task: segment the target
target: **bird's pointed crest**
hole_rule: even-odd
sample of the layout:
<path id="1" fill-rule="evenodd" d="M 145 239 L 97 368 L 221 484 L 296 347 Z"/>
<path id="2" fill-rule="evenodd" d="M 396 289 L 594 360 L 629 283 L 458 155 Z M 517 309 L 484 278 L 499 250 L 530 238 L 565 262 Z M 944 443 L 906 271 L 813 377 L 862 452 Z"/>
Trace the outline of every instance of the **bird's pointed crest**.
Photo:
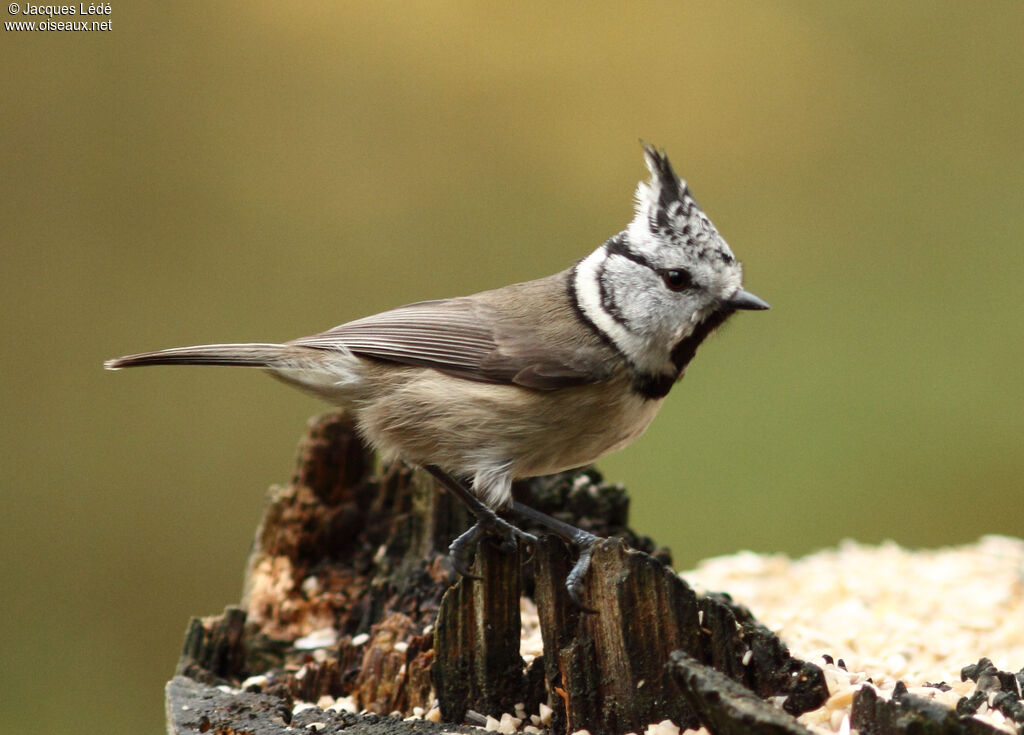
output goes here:
<path id="1" fill-rule="evenodd" d="M 643 147 L 646 164 L 652 175 L 650 183 L 643 185 L 647 188 L 646 197 L 655 200 L 660 207 L 666 209 L 674 202 L 682 202 L 685 197 L 689 197 L 692 204 L 692 198 L 686 185 L 675 173 L 667 156 L 664 151 L 659 151 L 651 145 L 644 143 Z M 640 194 L 638 189 L 638 199 Z"/>
<path id="2" fill-rule="evenodd" d="M 636 194 L 638 214 L 643 213 L 649 221 L 652 229 L 664 229 L 668 227 L 670 219 L 688 218 L 692 216 L 694 211 L 700 211 L 685 182 L 676 175 L 668 158 L 664 151 L 658 151 L 653 145 L 642 143 L 645 162 L 651 174 L 650 182 L 641 182 L 638 186 Z"/>
<path id="3" fill-rule="evenodd" d="M 634 244 L 650 247 L 657 242 L 693 249 L 698 257 L 716 256 L 728 263 L 734 262 L 733 255 L 712 224 L 693 197 L 685 181 L 677 176 L 666 154 L 648 143 L 642 143 L 645 161 L 651 175 L 650 180 L 640 182 L 636 191 L 636 214 L 628 229 Z"/>

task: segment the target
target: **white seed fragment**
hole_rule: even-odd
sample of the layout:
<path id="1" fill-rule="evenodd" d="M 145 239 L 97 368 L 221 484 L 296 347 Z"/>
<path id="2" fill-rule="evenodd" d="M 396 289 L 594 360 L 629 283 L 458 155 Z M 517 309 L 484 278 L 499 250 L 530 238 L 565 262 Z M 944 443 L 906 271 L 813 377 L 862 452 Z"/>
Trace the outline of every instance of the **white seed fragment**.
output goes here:
<path id="1" fill-rule="evenodd" d="M 254 675 L 256 676 L 251 676 L 242 682 L 241 687 L 243 691 L 247 690 L 251 687 L 255 686 L 261 689 L 266 686 L 268 679 L 265 675 Z"/>
<path id="2" fill-rule="evenodd" d="M 503 713 L 499 723 L 499 732 L 505 735 L 510 735 L 516 731 L 521 724 L 522 721 L 508 713 Z"/>
<path id="3" fill-rule="evenodd" d="M 839 690 L 826 701 L 825 706 L 827 709 L 834 710 L 851 706 L 854 694 L 860 687 L 848 688 Z"/>
<path id="4" fill-rule="evenodd" d="M 309 650 L 333 646 L 337 643 L 338 637 L 338 633 L 333 627 L 325 627 L 313 631 L 307 635 L 297 639 L 293 642 L 293 647 L 299 650 Z"/>
<path id="5" fill-rule="evenodd" d="M 355 702 L 350 695 L 349 696 L 337 698 L 334 704 L 327 708 L 332 711 L 342 711 L 355 714 L 359 711 Z"/>
<path id="6" fill-rule="evenodd" d="M 320 591 L 320 583 L 318 577 L 314 575 L 310 575 L 304 579 L 301 585 L 302 591 L 309 597 L 310 597 L 316 594 Z"/>
<path id="7" fill-rule="evenodd" d="M 830 713 L 829 718 L 829 727 L 835 732 L 837 732 L 841 725 L 843 720 L 848 716 L 847 713 L 841 710 L 835 710 Z"/>

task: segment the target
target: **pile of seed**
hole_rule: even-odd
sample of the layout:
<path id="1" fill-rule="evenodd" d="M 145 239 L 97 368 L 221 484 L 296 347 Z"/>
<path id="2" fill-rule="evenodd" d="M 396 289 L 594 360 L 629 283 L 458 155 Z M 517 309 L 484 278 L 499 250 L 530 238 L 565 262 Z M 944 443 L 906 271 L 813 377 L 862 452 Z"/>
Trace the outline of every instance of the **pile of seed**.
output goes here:
<path id="1" fill-rule="evenodd" d="M 847 540 L 834 550 L 822 551 L 800 559 L 746 552 L 707 560 L 681 576 L 699 591 L 726 591 L 785 641 L 794 656 L 818 664 L 824 669 L 831 696 L 824 706 L 800 717 L 800 721 L 818 733 L 849 732 L 853 692 L 868 683 L 884 698 L 890 698 L 900 681 L 913 694 L 937 701 L 1013 734 L 1022 731 L 1024 713 L 1018 714 L 1024 668 L 1024 540 L 988 535 L 972 545 L 915 552 L 890 543 L 870 547 Z"/>

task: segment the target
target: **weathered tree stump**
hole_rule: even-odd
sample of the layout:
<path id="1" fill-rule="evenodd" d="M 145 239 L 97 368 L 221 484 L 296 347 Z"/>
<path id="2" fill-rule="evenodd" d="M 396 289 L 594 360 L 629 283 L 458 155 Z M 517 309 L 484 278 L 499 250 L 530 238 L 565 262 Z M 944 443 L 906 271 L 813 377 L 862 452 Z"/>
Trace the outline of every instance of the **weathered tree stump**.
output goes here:
<path id="1" fill-rule="evenodd" d="M 754 694 L 751 690 L 710 666 L 702 664 L 681 650 L 671 653 L 670 670 L 679 682 L 681 692 L 700 720 L 716 735 L 744 735 L 754 731 L 765 735 L 811 735 L 811 731 Z"/>
<path id="2" fill-rule="evenodd" d="M 621 488 L 605 485 L 592 469 L 516 485 L 517 499 L 609 538 L 599 541 L 586 582 L 585 601 L 597 614 L 581 611 L 568 598 L 563 584 L 572 561 L 562 541 L 543 535 L 535 548 L 504 554 L 485 540 L 476 553 L 473 578 L 457 578 L 447 556 L 448 543 L 471 523 L 466 511 L 425 474 L 399 465 L 379 467 L 343 415 L 332 413 L 313 422 L 301 444 L 296 470 L 288 486 L 272 488 L 247 566 L 242 606 L 190 624 L 176 676 L 167 688 L 168 732 L 282 732 L 298 723 L 316 723 L 320 731 L 433 732 L 434 724 L 310 708 L 298 713 L 297 701 L 326 704 L 346 697 L 353 708 L 377 714 L 427 712 L 438 702 L 440 718 L 453 723 L 513 711 L 517 703 L 533 714 L 542 701 L 554 710 L 549 729 L 557 734 L 585 727 L 594 735 L 642 732 L 647 724 L 670 718 L 682 726 L 717 723 L 733 711 L 723 705 L 713 718 L 698 702 L 703 690 L 680 672 L 680 657 L 717 671 L 755 698 L 786 696 L 784 718 L 819 706 L 827 694 L 820 668 L 792 659 L 781 641 L 725 596 L 697 596 L 666 564 L 668 553 L 625 527 L 628 501 Z M 538 608 L 545 652 L 526 669 L 520 656 L 520 596 L 532 597 Z"/>

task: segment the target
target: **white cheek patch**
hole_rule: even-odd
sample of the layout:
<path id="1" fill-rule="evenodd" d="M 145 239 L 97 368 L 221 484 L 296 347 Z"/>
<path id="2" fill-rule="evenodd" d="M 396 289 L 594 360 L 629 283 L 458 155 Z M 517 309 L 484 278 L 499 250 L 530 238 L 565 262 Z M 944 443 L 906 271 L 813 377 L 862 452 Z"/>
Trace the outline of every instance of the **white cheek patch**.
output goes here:
<path id="1" fill-rule="evenodd" d="M 576 266 L 574 288 L 578 305 L 582 313 L 601 333 L 605 335 L 626 359 L 640 372 L 655 374 L 670 372 L 673 368 L 663 357 L 659 357 L 656 350 L 651 350 L 647 340 L 642 336 L 630 331 L 610 315 L 602 302 L 601 292 L 598 277 L 601 266 L 608 257 L 606 250 L 602 247 L 592 253 Z"/>

